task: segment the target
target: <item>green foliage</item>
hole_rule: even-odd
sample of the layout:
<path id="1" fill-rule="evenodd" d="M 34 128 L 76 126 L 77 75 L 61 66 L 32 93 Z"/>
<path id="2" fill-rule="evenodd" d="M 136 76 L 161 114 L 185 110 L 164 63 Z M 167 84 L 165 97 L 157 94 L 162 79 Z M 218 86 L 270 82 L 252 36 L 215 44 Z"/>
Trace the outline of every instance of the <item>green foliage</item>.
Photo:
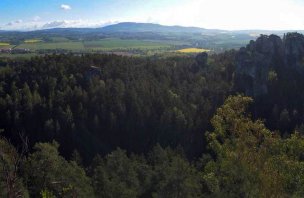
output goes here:
<path id="1" fill-rule="evenodd" d="M 28 193 L 23 184 L 22 179 L 19 174 L 20 163 L 22 163 L 23 158 L 11 144 L 4 138 L 0 137 L 0 197 L 28 197 Z"/>
<path id="2" fill-rule="evenodd" d="M 47 190 L 42 190 L 41 195 L 42 198 L 54 198 L 56 197 L 52 194 L 54 193 L 52 193 Z"/>
<path id="3" fill-rule="evenodd" d="M 106 154 L 119 147 L 135 153 L 148 152 L 158 143 L 165 147 L 170 146 L 174 148 L 181 144 L 190 157 L 198 157 L 205 148 L 201 141 L 205 136 L 200 132 L 209 129 L 209 120 L 218 105 L 222 103 L 231 85 L 221 75 L 217 75 L 218 69 L 214 67 L 200 67 L 192 58 L 178 57 L 162 59 L 138 58 L 96 54 L 83 56 L 63 55 L 48 55 L 44 57 L 35 57 L 30 60 L 10 61 L 5 62 L 6 67 L 0 70 L 0 124 L 6 134 L 18 145 L 18 132 L 22 131 L 30 139 L 31 147 L 37 142 L 49 142 L 55 139 L 62 147 L 62 155 L 68 159 L 75 148 L 84 158 L 84 162 L 90 161 L 97 153 Z"/>
<path id="4" fill-rule="evenodd" d="M 55 142 L 51 143 L 53 144 L 43 143 L 36 144 L 34 153 L 30 154 L 27 161 L 26 160 L 24 171 L 27 185 L 30 191 L 30 196 L 38 197 L 42 192 L 42 196 L 52 196 L 52 194 L 57 197 L 94 197 L 93 190 L 90 185 L 91 181 L 86 175 L 85 171 L 74 162 L 69 162 L 59 155 L 58 150 L 59 145 Z"/>
<path id="5" fill-rule="evenodd" d="M 219 108 L 212 120 L 214 131 L 208 134 L 210 147 L 216 155 L 216 160 L 208 163 L 205 167 L 204 180 L 210 192 L 216 196 L 237 197 L 290 197 L 292 196 L 299 197 L 303 196 L 301 188 L 303 185 L 302 178 L 304 175 L 302 171 L 304 167 L 302 152 L 304 148 L 304 137 L 297 133 L 293 134 L 290 138 L 284 139 L 267 129 L 261 121 L 253 121 L 249 115 L 245 113 L 247 106 L 252 102 L 252 98 L 244 97 L 239 95 L 234 97 L 229 97 L 221 108 Z"/>
<path id="6" fill-rule="evenodd" d="M 200 175 L 198 171 L 188 161 L 184 156 L 170 149 L 163 149 L 158 144 L 153 150 L 150 155 L 150 160 L 153 166 L 153 176 L 152 180 L 154 185 L 153 186 L 153 197 L 170 197 L 183 198 L 192 197 L 202 197 L 201 190 L 200 179 Z"/>
<path id="7" fill-rule="evenodd" d="M 20 165 L 16 166 L 16 159 L 20 159 L 16 149 L 3 138 L 0 142 L 1 167 L 7 172 L 0 172 L 0 184 L 3 189 L 1 196 L 18 195 L 27 197 L 27 191 L 24 186 L 26 186 L 31 197 L 43 197 L 47 198 L 60 197 L 102 197 L 109 198 L 148 197 L 175 197 L 179 198 L 198 197 L 303 197 L 304 175 L 304 136 L 297 132 L 287 138 L 283 138 L 266 128 L 263 122 L 259 120 L 254 121 L 245 109 L 254 101 L 250 98 L 238 95 L 228 97 L 224 104 L 219 108 L 211 121 L 215 130 L 208 133 L 208 143 L 211 155 L 205 155 L 198 161 L 189 161 L 181 147 L 174 149 L 164 148 L 157 144 L 147 156 L 134 155 L 128 155 L 126 151 L 118 149 L 103 157 L 97 156 L 92 163 L 90 168 L 85 170 L 82 166 L 81 155 L 75 150 L 72 155 L 72 161 L 68 161 L 59 155 L 59 146 L 58 142 L 48 143 L 38 143 L 34 146 L 34 150 Z M 12 186 L 6 183 L 7 173 L 12 174 Z M 21 171 L 16 171 L 19 167 Z"/>
<path id="8" fill-rule="evenodd" d="M 137 197 L 141 195 L 140 193 L 145 192 L 145 181 L 141 181 L 140 174 L 146 172 L 148 168 L 145 164 L 142 164 L 135 159 L 129 159 L 125 152 L 119 149 L 110 154 L 100 163 L 96 167 L 94 171 L 94 186 L 97 194 L 103 197 L 119 197 L 123 198 L 132 197 Z"/>
<path id="9" fill-rule="evenodd" d="M 0 119 L 1 133 L 11 140 L 15 145 L 22 145 L 19 136 L 20 131 L 29 137 L 33 150 L 24 157 L 20 149 L 16 149 L 5 139 L 0 141 L 0 165 L 5 171 L 0 172 L 1 197 L 16 192 L 24 196 L 39 197 L 199 197 L 303 197 L 304 173 L 304 137 L 299 133 L 291 133 L 296 125 L 301 126 L 303 121 L 303 78 L 293 71 L 284 72 L 277 70 L 269 73 L 268 95 L 255 100 L 241 95 L 226 97 L 233 92 L 234 65 L 235 51 L 230 51 L 222 54 L 214 54 L 202 62 L 189 57 L 161 57 L 145 58 L 123 57 L 112 55 L 48 55 L 27 60 L 0 60 Z M 97 154 L 101 155 L 91 163 L 91 159 Z M 8 177 L 11 181 L 8 186 L 5 181 Z M 249 106 L 253 116 L 246 111 Z M 303 133 L 303 127 L 299 127 L 299 132 Z M 194 160 L 203 154 L 201 160 Z M 38 143 L 54 141 L 53 143 Z"/>
<path id="10" fill-rule="evenodd" d="M 149 155 L 148 161 L 142 157 L 133 155 L 130 157 L 127 156 L 125 151 L 119 149 L 106 156 L 106 157 L 95 164 L 93 180 L 96 194 L 102 197 L 182 197 L 201 197 L 200 178 L 199 172 L 179 153 L 170 149 L 163 149 L 158 144 Z"/>

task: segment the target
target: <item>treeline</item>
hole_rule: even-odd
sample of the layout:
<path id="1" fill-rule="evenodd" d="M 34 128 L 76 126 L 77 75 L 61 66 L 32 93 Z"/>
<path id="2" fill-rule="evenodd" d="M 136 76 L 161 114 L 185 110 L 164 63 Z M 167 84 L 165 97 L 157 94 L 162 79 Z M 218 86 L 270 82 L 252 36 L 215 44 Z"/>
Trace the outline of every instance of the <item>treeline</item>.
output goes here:
<path id="1" fill-rule="evenodd" d="M 103 157 L 97 155 L 89 166 L 84 168 L 80 155 L 75 151 L 69 161 L 60 156 L 58 150 L 59 144 L 55 142 L 51 143 L 37 143 L 31 153 L 19 152 L 3 137 L 0 141 L 0 162 L 1 170 L 0 179 L 1 197 L 102 197 L 175 197 L 179 198 L 208 197 L 300 197 L 304 196 L 303 186 L 304 178 L 304 137 L 296 132 L 289 138 L 282 139 L 279 135 L 267 129 L 261 120 L 252 120 L 246 109 L 253 99 L 239 95 L 227 99 L 223 106 L 219 108 L 211 121 L 214 128 L 212 132 L 207 133 L 209 155 L 204 155 L 197 160 L 191 162 L 187 160 L 181 147 L 174 150 L 157 145 L 146 155 L 128 155 L 126 151 L 118 149 Z M 25 151 L 24 146 L 20 151 Z"/>

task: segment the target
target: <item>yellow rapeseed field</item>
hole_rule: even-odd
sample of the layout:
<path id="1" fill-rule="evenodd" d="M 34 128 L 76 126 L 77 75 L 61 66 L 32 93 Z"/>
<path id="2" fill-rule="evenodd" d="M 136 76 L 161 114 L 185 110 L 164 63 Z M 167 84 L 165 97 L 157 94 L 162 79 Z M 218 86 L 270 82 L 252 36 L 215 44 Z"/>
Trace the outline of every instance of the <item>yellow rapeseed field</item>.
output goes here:
<path id="1" fill-rule="evenodd" d="M 177 52 L 186 53 L 199 53 L 203 52 L 207 52 L 211 51 L 207 49 L 195 48 L 184 48 L 186 49 L 177 50 Z"/>

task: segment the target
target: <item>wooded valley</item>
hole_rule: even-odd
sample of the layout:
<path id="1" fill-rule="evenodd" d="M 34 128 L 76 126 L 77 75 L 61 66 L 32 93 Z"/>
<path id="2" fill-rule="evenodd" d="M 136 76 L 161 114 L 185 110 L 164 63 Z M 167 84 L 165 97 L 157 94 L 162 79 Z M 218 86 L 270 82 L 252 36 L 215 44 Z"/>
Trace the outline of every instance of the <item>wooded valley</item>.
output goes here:
<path id="1" fill-rule="evenodd" d="M 0 58 L 0 190 L 0 197 L 178 197 L 304 197 L 304 91 L 304 35 L 297 33 L 287 33 L 283 38 L 273 35 L 267 36 L 263 35 L 239 50 L 231 50 L 216 54 L 201 53 L 195 56 L 157 56 L 139 57 L 98 54 L 48 54 L 27 59 Z"/>

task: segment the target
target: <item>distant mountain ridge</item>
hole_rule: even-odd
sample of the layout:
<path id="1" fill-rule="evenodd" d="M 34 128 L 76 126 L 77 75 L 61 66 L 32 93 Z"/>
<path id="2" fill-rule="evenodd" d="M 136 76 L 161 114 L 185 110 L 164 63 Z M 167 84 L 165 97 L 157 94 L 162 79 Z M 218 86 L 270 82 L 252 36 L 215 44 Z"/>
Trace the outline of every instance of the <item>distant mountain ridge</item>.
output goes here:
<path id="1" fill-rule="evenodd" d="M 158 24 L 148 23 L 142 23 L 126 22 L 122 22 L 124 23 L 120 23 L 112 25 L 106 26 L 99 29 L 103 32 L 162 32 L 181 33 L 187 33 L 185 32 L 194 33 L 200 33 L 206 30 L 207 29 L 195 27 L 172 26 L 167 26 Z"/>
<path id="2" fill-rule="evenodd" d="M 44 29 L 29 31 L 15 31 L 17 30 L 12 31 L 0 30 L 0 33 L 15 32 L 28 33 L 26 32 L 36 33 L 34 32 L 41 33 L 74 33 L 78 34 L 97 33 L 104 33 L 108 34 L 115 33 L 139 33 L 143 32 L 146 33 L 150 32 L 157 33 L 199 33 L 208 35 L 211 34 L 220 34 L 224 33 L 229 34 L 253 34 L 259 36 L 260 34 L 264 34 L 268 35 L 273 34 L 282 35 L 288 32 L 297 32 L 304 33 L 303 30 L 294 31 L 286 30 L 233 30 L 209 29 L 197 27 L 174 26 L 170 26 L 151 23 L 124 22 L 119 23 L 97 28 L 64 28 L 58 27 L 56 28 Z"/>
<path id="3" fill-rule="evenodd" d="M 229 31 L 213 29 L 208 29 L 196 27 L 173 26 L 169 26 L 151 23 L 145 23 L 127 22 L 119 23 L 102 27 L 96 28 L 59 28 L 61 27 L 54 28 L 37 30 L 29 31 L 8 31 L 0 30 L 0 33 L 14 32 L 23 34 L 34 33 L 39 33 L 48 34 L 46 33 L 55 34 L 69 33 L 76 34 L 99 34 L 97 33 L 106 34 L 111 34 L 115 33 L 119 34 L 124 33 L 157 33 L 162 34 L 171 33 L 180 34 L 184 33 L 195 34 L 219 34 L 224 32 L 228 33 Z"/>

